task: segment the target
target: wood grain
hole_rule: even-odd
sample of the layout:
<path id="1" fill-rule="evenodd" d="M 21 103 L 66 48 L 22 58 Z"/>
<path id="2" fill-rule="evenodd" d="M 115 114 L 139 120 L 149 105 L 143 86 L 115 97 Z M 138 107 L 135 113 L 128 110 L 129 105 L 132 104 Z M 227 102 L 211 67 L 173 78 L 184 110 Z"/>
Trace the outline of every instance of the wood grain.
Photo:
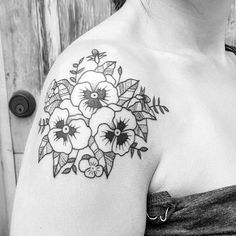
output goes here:
<path id="1" fill-rule="evenodd" d="M 113 5 L 111 0 L 99 0 L 99 2 L 96 0 L 59 0 L 58 3 L 58 10 L 60 26 L 61 44 L 63 50 L 72 42 L 80 36 L 85 33 L 111 15 Z"/>
<path id="2" fill-rule="evenodd" d="M 236 47 L 236 1 L 233 1 L 231 7 L 230 15 L 228 19 L 228 21 L 226 33 L 226 43 L 230 45 L 235 45 Z"/>
<path id="3" fill-rule="evenodd" d="M 7 203 L 6 202 L 5 192 L 3 180 L 3 175 L 1 167 L 0 170 L 0 210 L 0 235 L 3 236 L 7 236 L 9 235 L 8 224 L 8 220 L 6 206 Z"/>
<path id="4" fill-rule="evenodd" d="M 10 125 L 8 108 L 7 99 L 7 91 L 6 86 L 4 65 L 3 58 L 1 38 L 1 33 L 0 36 L 0 112 L 0 165 L 0 210 L 0 235 L 7 235 L 8 230 L 9 228 L 9 224 L 11 216 L 14 195 L 16 183 L 15 178 L 15 169 L 13 153 L 12 145 L 12 141 L 10 129 Z"/>
<path id="5" fill-rule="evenodd" d="M 38 28 L 39 48 L 39 52 L 40 59 L 39 63 L 41 80 L 44 81 L 46 76 L 57 57 L 61 51 L 60 31 L 59 26 L 58 9 L 57 0 L 36 0 L 37 23 Z"/>
<path id="6" fill-rule="evenodd" d="M 1 15 L 0 28 L 2 34 L 2 38 L 5 72 L 5 77 L 7 84 L 7 98 L 9 99 L 15 91 L 22 89 L 29 91 L 38 99 L 41 87 L 41 84 L 39 70 L 39 55 L 38 51 L 39 47 L 37 27 L 35 1 L 23 0 L 5 0 L 0 2 Z M 11 128 L 13 144 L 13 148 L 15 152 L 24 152 L 24 148 L 28 134 L 30 128 L 33 120 L 33 117 L 22 119 L 18 118 L 11 114 L 10 115 Z"/>

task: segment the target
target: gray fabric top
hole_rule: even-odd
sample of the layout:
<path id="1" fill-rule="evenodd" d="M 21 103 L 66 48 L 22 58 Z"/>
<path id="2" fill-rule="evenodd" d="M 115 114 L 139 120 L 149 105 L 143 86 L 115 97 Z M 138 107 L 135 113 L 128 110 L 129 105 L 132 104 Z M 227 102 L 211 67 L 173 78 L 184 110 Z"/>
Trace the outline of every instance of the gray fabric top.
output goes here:
<path id="1" fill-rule="evenodd" d="M 153 236 L 166 235 L 170 236 L 175 235 L 236 235 L 236 185 L 198 194 L 195 194 L 180 198 L 172 198 L 168 192 L 162 192 L 150 194 L 147 200 L 147 220 L 145 236 Z"/>

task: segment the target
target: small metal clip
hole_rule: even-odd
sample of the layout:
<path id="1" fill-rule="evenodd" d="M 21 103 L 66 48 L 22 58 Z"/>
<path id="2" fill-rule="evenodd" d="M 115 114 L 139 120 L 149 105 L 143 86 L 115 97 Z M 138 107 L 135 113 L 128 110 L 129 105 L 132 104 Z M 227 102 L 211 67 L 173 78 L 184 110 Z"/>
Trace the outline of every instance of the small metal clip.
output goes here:
<path id="1" fill-rule="evenodd" d="M 165 215 L 163 220 L 162 216 L 159 216 L 159 218 L 161 222 L 165 222 L 167 220 L 168 216 L 169 207 L 168 207 L 165 212 Z M 148 215 L 150 214 L 146 213 L 148 218 L 152 221 L 156 220 L 158 217 L 158 216 L 152 217 Z"/>
<path id="2" fill-rule="evenodd" d="M 163 220 L 162 216 L 159 217 L 162 222 L 165 222 L 167 220 L 169 208 L 169 206 L 166 210 L 165 214 L 165 218 Z"/>
<path id="3" fill-rule="evenodd" d="M 148 213 L 146 213 L 148 218 L 153 221 L 157 219 L 159 217 L 155 216 L 157 217 L 150 217 Z"/>

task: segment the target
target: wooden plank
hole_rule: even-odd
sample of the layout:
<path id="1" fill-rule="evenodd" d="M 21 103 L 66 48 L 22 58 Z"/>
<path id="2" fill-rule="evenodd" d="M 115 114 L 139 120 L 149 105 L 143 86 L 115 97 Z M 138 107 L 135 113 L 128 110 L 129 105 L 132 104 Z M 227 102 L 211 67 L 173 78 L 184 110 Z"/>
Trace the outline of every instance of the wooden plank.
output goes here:
<path id="1" fill-rule="evenodd" d="M 23 89 L 32 93 L 38 101 L 42 82 L 40 78 L 39 67 L 40 59 L 38 51 L 39 47 L 37 24 L 37 17 L 36 13 L 35 0 L 2 0 L 0 2 L 1 16 L 0 27 L 2 34 L 3 53 L 4 57 L 5 73 L 7 84 L 7 96 L 9 100 L 13 93 L 18 90 Z M 23 152 L 28 134 L 33 120 L 33 117 L 21 119 L 14 116 L 15 115 L 10 114 L 11 130 L 14 149 L 15 152 Z"/>
<path id="2" fill-rule="evenodd" d="M 7 100 L 7 95 L 4 66 L 2 50 L 1 35 L 0 33 L 0 112 L 0 161 L 1 163 L 0 168 L 1 186 L 1 190 L 4 189 L 4 190 L 1 194 L 0 205 L 4 204 L 5 206 L 0 214 L 2 218 L 4 217 L 1 227 L 1 231 L 4 232 L 8 231 L 11 215 L 16 184 L 15 179 L 15 168 L 13 155 L 12 144 L 11 134 Z"/>
<path id="3" fill-rule="evenodd" d="M 61 51 L 60 32 L 59 27 L 58 8 L 56 0 L 36 0 L 37 23 L 37 28 L 39 40 L 39 51 L 40 63 L 39 65 L 42 82 L 44 81 L 52 65 Z"/>
<path id="4" fill-rule="evenodd" d="M 8 236 L 9 234 L 8 225 L 8 221 L 6 205 L 5 188 L 4 189 L 3 177 L 2 168 L 0 168 L 0 210 L 0 235 L 3 236 Z"/>
<path id="5" fill-rule="evenodd" d="M 226 33 L 226 43 L 230 45 L 235 45 L 236 47 L 236 2 L 235 0 L 232 2 L 230 15 L 228 19 L 228 23 Z"/>
<path id="6" fill-rule="evenodd" d="M 112 4 L 111 0 L 79 0 L 81 1 L 75 0 L 60 0 L 58 2 L 59 22 L 60 26 L 61 46 L 63 50 L 72 42 L 80 36 L 104 20 L 111 15 L 112 9 Z"/>

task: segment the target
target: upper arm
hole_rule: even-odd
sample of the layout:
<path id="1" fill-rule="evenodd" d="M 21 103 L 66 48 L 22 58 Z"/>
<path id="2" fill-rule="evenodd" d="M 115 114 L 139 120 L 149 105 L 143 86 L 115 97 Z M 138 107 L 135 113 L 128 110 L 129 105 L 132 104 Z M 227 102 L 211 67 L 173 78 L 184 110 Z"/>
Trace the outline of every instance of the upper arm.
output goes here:
<path id="1" fill-rule="evenodd" d="M 100 48 L 94 49 L 90 46 L 82 47 L 78 54 L 70 53 L 60 57 L 52 69 L 45 83 L 36 117 L 26 147 L 24 161 L 21 170 L 14 208 L 12 226 L 12 236 L 19 235 L 114 235 L 143 235 L 145 227 L 145 218 L 146 196 L 149 182 L 152 174 L 148 158 L 140 158 L 147 155 L 149 147 L 147 138 L 149 121 L 155 120 L 155 113 L 149 104 L 148 97 L 137 79 L 127 79 L 129 75 L 124 76 L 122 72 L 122 66 L 112 58 L 113 54 L 104 45 Z"/>

